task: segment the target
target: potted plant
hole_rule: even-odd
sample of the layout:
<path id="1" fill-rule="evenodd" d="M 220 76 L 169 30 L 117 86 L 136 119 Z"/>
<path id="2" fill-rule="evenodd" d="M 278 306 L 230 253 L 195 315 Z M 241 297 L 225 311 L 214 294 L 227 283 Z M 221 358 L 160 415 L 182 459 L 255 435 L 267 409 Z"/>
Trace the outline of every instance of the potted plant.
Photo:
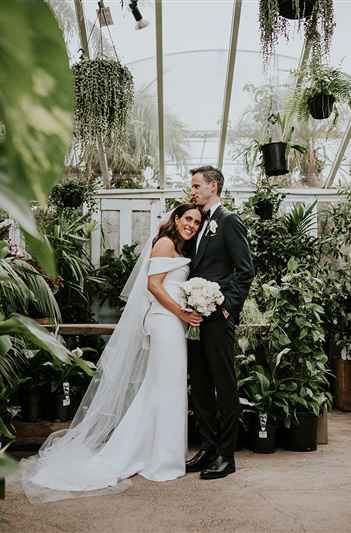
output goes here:
<path id="1" fill-rule="evenodd" d="M 93 211 L 96 207 L 95 195 L 98 187 L 98 182 L 93 179 L 88 180 L 88 179 L 83 180 L 78 177 L 68 176 L 54 186 L 49 196 L 49 205 L 55 207 L 56 209 L 73 208 L 75 209 L 82 208 L 83 202 L 88 211 Z"/>
<path id="2" fill-rule="evenodd" d="M 317 428 L 318 418 L 325 406 L 331 404 L 331 396 L 328 391 L 330 371 L 327 367 L 328 358 L 324 351 L 324 343 L 325 339 L 323 325 L 324 308 L 321 306 L 323 282 L 306 270 L 295 260 L 291 259 L 288 264 L 287 272 L 279 286 L 274 280 L 263 286 L 268 300 L 269 308 L 268 316 L 271 323 L 270 351 L 275 357 L 280 359 L 277 371 L 277 378 L 281 380 L 280 391 L 284 393 L 289 410 L 284 422 L 287 429 L 285 443 L 286 448 L 298 451 L 311 451 L 317 448 Z"/>
<path id="3" fill-rule="evenodd" d="M 305 151 L 305 147 L 291 142 L 294 130 L 293 126 L 289 127 L 287 135 L 285 133 L 288 117 L 278 112 L 279 113 L 272 113 L 268 116 L 260 138 L 255 140 L 234 158 L 235 159 L 243 155 L 246 169 L 250 173 L 256 165 L 260 167 L 264 172 L 267 177 L 278 176 L 289 173 L 288 162 L 289 154 L 292 149 L 303 154 Z M 260 155 L 261 162 L 257 164 L 257 160 Z"/>
<path id="4" fill-rule="evenodd" d="M 90 142 L 95 144 L 100 139 L 104 140 L 121 139 L 125 136 L 128 116 L 132 107 L 134 98 L 133 79 L 129 69 L 121 64 L 118 60 L 100 57 L 91 60 L 83 56 L 79 62 L 74 65 L 72 69 L 74 77 L 74 122 L 75 134 L 80 143 L 85 146 Z"/>
<path id="5" fill-rule="evenodd" d="M 311 62 L 308 67 L 296 71 L 296 76 L 302 76 L 303 81 L 298 88 L 295 98 L 295 106 L 298 117 L 303 120 L 307 120 L 311 116 L 319 121 L 329 117 L 334 112 L 333 126 L 338 118 L 338 109 L 337 104 L 345 103 L 350 105 L 351 97 L 351 78 L 347 75 L 339 68 L 332 68 L 326 65 L 322 65 L 317 62 Z"/>
<path id="6" fill-rule="evenodd" d="M 328 55 L 335 26 L 334 17 L 333 0 L 260 0 L 259 7 L 259 22 L 262 50 L 265 63 L 267 63 L 271 56 L 280 36 L 287 38 L 289 37 L 289 32 L 288 19 L 299 19 L 298 30 L 302 25 L 302 18 L 305 32 L 305 37 L 307 44 L 312 44 L 312 52 L 314 60 L 321 57 L 322 53 Z"/>
<path id="7" fill-rule="evenodd" d="M 92 351 L 88 348 L 78 349 L 72 350 L 69 363 L 61 362 L 58 360 L 47 361 L 42 365 L 49 368 L 51 394 L 53 398 L 52 413 L 53 419 L 63 421 L 69 420 L 72 414 L 72 396 L 71 383 L 78 377 L 93 376 L 96 367 L 93 362 L 83 359 L 83 355 L 84 351 Z"/>
<path id="8" fill-rule="evenodd" d="M 43 365 L 47 360 L 47 355 L 43 350 L 28 348 L 23 349 L 23 354 L 27 362 L 23 370 L 23 377 L 19 377 L 19 388 L 18 392 L 21 406 L 21 420 L 24 422 L 35 422 L 42 419 L 47 419 L 48 415 L 47 406 L 47 397 L 49 390 L 49 381 L 47 369 Z"/>
<path id="9" fill-rule="evenodd" d="M 347 256 L 342 258 L 338 258 L 337 262 L 328 261 L 324 267 L 323 271 L 324 289 L 323 293 L 326 311 L 325 322 L 325 327 L 330 340 L 329 344 L 332 348 L 331 353 L 331 363 L 335 370 L 335 404 L 337 408 L 343 411 L 351 411 L 351 286 L 349 275 L 351 265 L 351 261 Z"/>
<path id="10" fill-rule="evenodd" d="M 247 205 L 253 208 L 254 212 L 263 220 L 271 220 L 278 211 L 280 205 L 282 201 L 286 195 L 275 191 L 274 188 L 267 183 L 262 183 L 257 189 L 254 195 L 248 199 Z"/>
<path id="11" fill-rule="evenodd" d="M 242 409 L 242 417 L 245 421 L 245 415 L 251 414 L 249 426 L 249 444 L 251 449 L 258 453 L 274 453 L 276 446 L 276 431 L 278 420 L 282 417 L 280 413 L 284 406 L 284 402 L 279 397 L 279 385 L 275 378 L 275 373 L 257 363 L 255 353 L 247 354 L 244 344 L 249 344 L 245 338 L 242 338 L 237 342 L 241 345 L 243 353 L 239 354 L 235 357 L 235 364 L 238 380 L 238 387 L 240 402 Z"/>
<path id="12" fill-rule="evenodd" d="M 289 352 L 289 348 L 285 347 L 278 353 L 271 351 L 271 324 L 266 331 L 258 335 L 252 333 L 246 336 L 240 336 L 236 344 L 241 348 L 235 357 L 235 366 L 238 379 L 238 385 L 242 410 L 242 418 L 248 423 L 250 448 L 259 453 L 271 453 L 275 451 L 277 430 L 284 421 L 288 426 L 292 412 L 289 401 L 289 395 L 296 389 L 296 385 L 286 373 L 281 371 L 281 366 L 285 367 L 285 357 Z"/>

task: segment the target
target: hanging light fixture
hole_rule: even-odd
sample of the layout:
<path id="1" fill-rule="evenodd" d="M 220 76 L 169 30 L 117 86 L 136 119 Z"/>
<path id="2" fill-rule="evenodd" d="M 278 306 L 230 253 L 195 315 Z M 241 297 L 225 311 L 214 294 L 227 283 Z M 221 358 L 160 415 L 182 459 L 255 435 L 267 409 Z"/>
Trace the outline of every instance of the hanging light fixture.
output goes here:
<path id="1" fill-rule="evenodd" d="M 139 9 L 138 4 L 138 0 L 132 0 L 129 4 L 130 9 L 136 22 L 136 29 L 139 30 L 144 28 L 148 26 L 149 22 L 145 19 L 143 17 Z"/>

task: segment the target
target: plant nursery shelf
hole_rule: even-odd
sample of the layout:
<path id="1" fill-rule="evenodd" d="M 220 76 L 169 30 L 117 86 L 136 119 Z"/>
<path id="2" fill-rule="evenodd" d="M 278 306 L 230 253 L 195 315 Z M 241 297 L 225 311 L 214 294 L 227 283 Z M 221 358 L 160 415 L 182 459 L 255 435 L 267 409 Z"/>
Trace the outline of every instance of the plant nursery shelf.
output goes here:
<path id="1" fill-rule="evenodd" d="M 111 335 L 116 327 L 116 324 L 102 324 L 88 323 L 84 324 L 74 323 L 70 324 L 66 323 L 67 324 L 58 324 L 58 332 L 62 335 Z M 55 325 L 46 325 L 45 327 L 52 329 L 56 329 Z"/>
<path id="2" fill-rule="evenodd" d="M 15 421 L 14 425 L 16 432 L 16 441 L 11 446 L 9 450 L 11 452 L 18 450 L 35 450 L 46 440 L 49 435 L 55 431 L 62 430 L 68 428 L 71 422 L 71 421 L 64 422 L 46 421 L 42 420 L 37 422 L 27 422 Z"/>

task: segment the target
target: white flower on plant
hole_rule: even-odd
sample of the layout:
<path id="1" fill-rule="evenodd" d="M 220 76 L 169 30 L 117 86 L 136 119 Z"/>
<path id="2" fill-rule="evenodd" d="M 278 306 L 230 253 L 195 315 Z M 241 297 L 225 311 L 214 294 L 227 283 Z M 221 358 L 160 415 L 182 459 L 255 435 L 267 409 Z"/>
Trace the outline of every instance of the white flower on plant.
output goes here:
<path id="1" fill-rule="evenodd" d="M 83 355 L 83 351 L 78 347 L 76 348 L 75 349 L 71 351 L 71 355 L 75 357 L 81 358 Z"/>

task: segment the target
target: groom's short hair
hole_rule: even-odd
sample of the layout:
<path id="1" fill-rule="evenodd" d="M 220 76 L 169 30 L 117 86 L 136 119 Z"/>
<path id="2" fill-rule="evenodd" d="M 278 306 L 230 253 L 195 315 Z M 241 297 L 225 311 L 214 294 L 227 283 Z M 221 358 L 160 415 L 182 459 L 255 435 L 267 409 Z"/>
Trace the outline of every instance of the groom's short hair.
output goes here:
<path id="1" fill-rule="evenodd" d="M 197 173 L 201 173 L 204 177 L 208 183 L 213 182 L 217 182 L 217 193 L 219 197 L 223 189 L 224 181 L 224 177 L 222 173 L 219 169 L 209 165 L 210 166 L 204 166 L 196 168 L 189 170 L 192 176 Z"/>

